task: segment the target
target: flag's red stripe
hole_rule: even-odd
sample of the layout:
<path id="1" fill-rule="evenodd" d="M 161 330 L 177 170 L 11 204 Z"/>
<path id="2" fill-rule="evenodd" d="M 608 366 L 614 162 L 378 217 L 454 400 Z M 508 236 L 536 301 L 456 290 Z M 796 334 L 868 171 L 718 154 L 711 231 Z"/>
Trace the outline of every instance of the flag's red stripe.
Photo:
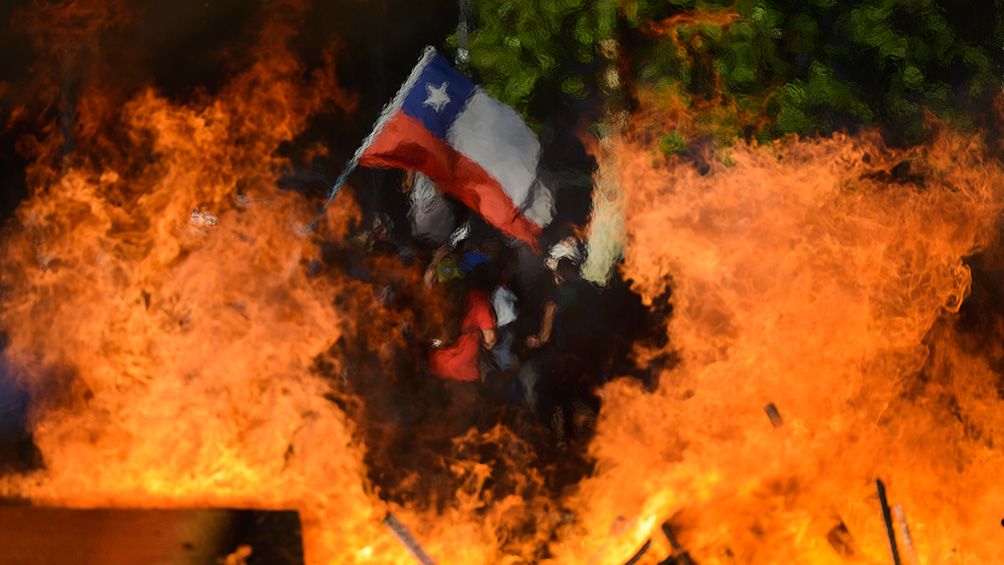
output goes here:
<path id="1" fill-rule="evenodd" d="M 524 241 L 538 251 L 537 241 L 541 228 L 525 217 L 510 199 L 498 181 L 479 164 L 453 149 L 450 145 L 427 130 L 420 121 L 399 111 L 386 124 L 382 132 L 366 151 L 359 162 L 362 166 L 400 168 L 417 170 L 429 177 L 440 188 L 477 212 L 503 232 Z"/>

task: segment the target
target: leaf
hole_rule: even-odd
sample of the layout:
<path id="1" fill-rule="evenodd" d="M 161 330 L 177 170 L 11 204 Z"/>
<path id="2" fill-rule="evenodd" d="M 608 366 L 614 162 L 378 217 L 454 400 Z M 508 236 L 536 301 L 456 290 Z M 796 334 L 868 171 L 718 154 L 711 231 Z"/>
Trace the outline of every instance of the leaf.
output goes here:
<path id="1" fill-rule="evenodd" d="M 659 139 L 659 148 L 661 153 L 665 156 L 681 153 L 687 149 L 688 145 L 686 138 L 677 130 L 674 130 Z"/>
<path id="2" fill-rule="evenodd" d="M 904 84 L 909 88 L 914 90 L 919 89 L 923 86 L 924 76 L 920 69 L 912 65 L 908 65 L 903 71 L 902 76 Z"/>
<path id="3" fill-rule="evenodd" d="M 561 85 L 561 89 L 564 93 L 580 99 L 585 97 L 587 93 L 585 84 L 582 77 L 573 75 L 564 78 Z"/>

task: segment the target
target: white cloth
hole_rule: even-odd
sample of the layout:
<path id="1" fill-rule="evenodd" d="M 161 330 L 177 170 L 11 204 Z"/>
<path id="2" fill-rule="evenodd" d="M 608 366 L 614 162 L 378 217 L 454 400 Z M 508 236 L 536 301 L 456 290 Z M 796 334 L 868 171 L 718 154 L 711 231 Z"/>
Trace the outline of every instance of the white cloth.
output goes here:
<path id="1" fill-rule="evenodd" d="M 496 327 L 503 327 L 515 321 L 517 316 L 515 304 L 517 299 L 513 292 L 504 286 L 499 286 L 493 291 L 492 298 L 492 303 L 496 319 Z"/>
<path id="2" fill-rule="evenodd" d="M 416 237 L 426 239 L 438 244 L 444 243 L 450 235 L 455 219 L 452 211 L 446 201 L 429 178 L 416 172 L 410 196 L 411 207 L 409 215 L 412 223 L 413 232 Z"/>
<path id="3" fill-rule="evenodd" d="M 450 248 L 455 248 L 470 235 L 471 227 L 470 221 L 467 221 L 461 225 L 449 235 L 449 242 Z"/>
<path id="4" fill-rule="evenodd" d="M 570 260 L 577 265 L 582 262 L 582 254 L 577 239 L 573 237 L 567 237 L 551 247 L 546 263 L 549 269 L 555 271 L 561 259 L 566 259 Z"/>

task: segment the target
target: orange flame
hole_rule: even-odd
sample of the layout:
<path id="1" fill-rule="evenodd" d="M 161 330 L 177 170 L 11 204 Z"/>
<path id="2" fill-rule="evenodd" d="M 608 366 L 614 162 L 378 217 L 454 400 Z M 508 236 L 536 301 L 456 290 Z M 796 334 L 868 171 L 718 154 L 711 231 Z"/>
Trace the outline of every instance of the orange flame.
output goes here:
<path id="1" fill-rule="evenodd" d="M 333 378 L 348 366 L 331 352 L 341 336 L 361 333 L 384 354 L 400 338 L 398 314 L 381 309 L 371 288 L 332 271 L 308 277 L 308 264 L 322 255 L 318 240 L 343 240 L 358 210 L 346 194 L 327 210 L 320 239 L 303 232 L 313 210 L 299 195 L 276 189 L 277 180 L 291 165 L 278 151 L 305 129 L 311 117 L 325 110 L 351 111 L 355 100 L 338 86 L 331 56 L 322 70 L 308 76 L 287 47 L 303 8 L 278 3 L 262 10 L 267 21 L 252 65 L 212 95 L 202 93 L 182 105 L 148 88 L 128 96 L 101 90 L 100 81 L 85 82 L 74 110 L 73 151 L 63 156 L 64 132 L 54 121 L 39 139 L 23 138 L 20 147 L 34 162 L 26 174 L 33 194 L 20 206 L 0 245 L 3 327 L 10 337 L 3 361 L 32 396 L 31 431 L 45 463 L 40 472 L 0 478 L 0 494 L 71 507 L 234 507 L 299 510 L 308 563 L 408 563 L 413 558 L 380 521 L 389 509 L 411 528 L 430 554 L 446 563 L 507 562 L 529 559 L 555 527 L 534 513 L 549 510 L 539 474 L 519 468 L 503 490 L 476 449 L 493 445 L 516 467 L 532 452 L 502 426 L 458 438 L 443 464 L 459 486 L 440 509 L 385 503 L 367 477 L 366 457 L 380 461 L 382 445 L 364 446 L 352 418 L 366 417 L 355 402 L 335 404 L 349 393 Z M 24 16 L 39 25 L 60 15 L 85 28 L 58 40 L 99 42 L 101 12 L 93 1 L 60 4 L 67 12 Z M 376 278 L 397 278 L 403 285 L 420 289 L 419 274 L 378 258 L 369 265 Z M 58 63 L 67 51 L 55 47 L 50 57 Z"/>
<path id="2" fill-rule="evenodd" d="M 648 301 L 657 300 L 671 286 L 674 312 L 667 331 L 680 364 L 663 370 L 659 391 L 649 395 L 628 382 L 614 382 L 603 391 L 603 412 L 591 450 L 599 473 L 582 483 L 572 500 L 581 521 L 559 546 L 558 562 L 617 562 L 651 536 L 668 551 L 657 527 L 673 515 L 683 544 L 699 562 L 842 562 L 844 549 L 865 562 L 885 562 L 890 552 L 873 484 L 881 477 L 909 521 L 913 550 L 922 562 L 1001 562 L 999 473 L 1004 461 L 998 437 L 1004 403 L 991 386 L 996 378 L 982 358 L 958 354 L 951 323 L 969 290 L 971 275 L 962 258 L 987 245 L 1000 213 L 1004 188 L 1001 165 L 983 159 L 984 148 L 975 139 L 944 133 L 926 147 L 907 154 L 885 148 L 877 135 L 780 142 L 770 147 L 737 146 L 704 177 L 683 160 L 660 161 L 653 146 L 630 137 L 616 141 L 611 165 L 625 190 L 628 237 L 624 273 Z M 838 547 L 826 539 L 843 522 L 853 547 Z M 897 184 L 886 171 L 908 159 L 914 172 Z M 638 351 L 639 358 L 666 367 L 666 351 Z M 775 430 L 763 410 L 775 403 L 785 423 Z M 617 534 L 611 525 L 625 521 L 632 526 Z"/>
<path id="3" fill-rule="evenodd" d="M 275 181 L 288 165 L 276 151 L 305 128 L 309 117 L 326 108 L 351 109 L 353 102 L 336 84 L 332 67 L 307 79 L 285 45 L 294 28 L 276 9 L 255 63 L 214 97 L 202 97 L 186 105 L 173 104 L 150 89 L 139 93 L 116 113 L 125 129 L 116 151 L 105 151 L 105 141 L 61 170 L 52 166 L 58 135 L 43 140 L 29 175 L 34 195 L 20 207 L 3 245 L 4 327 L 11 339 L 5 356 L 33 397 L 32 428 L 46 468 L 30 476 L 4 478 L 3 493 L 66 506 L 233 506 L 300 509 L 304 525 L 306 553 L 310 562 L 381 562 L 407 556 L 378 522 L 383 511 L 366 488 L 362 453 L 343 414 L 324 398 L 332 385 L 311 370 L 312 359 L 338 337 L 346 320 L 331 303 L 338 279 L 306 277 L 305 263 L 319 254 L 314 241 L 297 230 L 309 220 L 309 209 L 293 194 L 276 190 Z M 95 131 L 107 127 L 108 108 L 94 109 L 85 102 L 76 109 L 81 123 Z M 327 229 L 336 234 L 353 213 L 344 199 L 329 212 Z"/>
<path id="4" fill-rule="evenodd" d="M 20 145 L 35 161 L 27 175 L 33 191 L 0 241 L 0 325 L 11 337 L 3 359 L 33 398 L 31 430 L 45 462 L 43 471 L 0 479 L 0 494 L 67 506 L 230 506 L 297 509 L 302 517 L 309 563 L 409 563 L 412 557 L 379 522 L 388 508 L 409 525 L 431 555 L 443 563 L 622 563 L 649 537 L 654 543 L 642 563 L 654 563 L 671 551 L 657 526 L 672 516 L 681 542 L 700 562 L 882 562 L 889 551 L 873 484 L 880 477 L 910 525 L 911 552 L 921 562 L 1004 562 L 999 536 L 1002 409 L 993 364 L 1004 351 L 973 343 L 952 326 L 972 281 L 964 258 L 987 245 L 1002 205 L 1001 169 L 975 140 L 948 133 L 910 154 L 885 148 L 875 135 L 787 141 L 770 147 L 738 146 L 702 176 L 681 160 L 664 162 L 640 132 L 613 141 L 607 172 L 624 187 L 628 241 L 623 272 L 650 303 L 672 288 L 671 349 L 636 351 L 639 360 L 661 371 L 660 389 L 652 395 L 625 381 L 607 386 L 597 435 L 591 446 L 597 471 L 564 500 L 542 493 L 545 481 L 518 438 L 504 426 L 457 438 L 443 459 L 459 485 L 444 506 L 382 502 L 367 476 L 366 457 L 381 458 L 382 445 L 364 445 L 354 421 L 366 407 L 340 408 L 328 399 L 347 394 L 314 366 L 319 357 L 341 369 L 345 360 L 328 353 L 341 335 L 359 332 L 378 348 L 394 339 L 395 314 L 378 311 L 373 291 L 335 271 L 309 277 L 306 265 L 321 254 L 316 239 L 298 230 L 311 219 L 309 205 L 275 186 L 290 162 L 277 155 L 324 109 L 352 110 L 354 99 L 338 87 L 332 63 L 308 78 L 287 47 L 300 11 L 279 3 L 263 9 L 269 20 L 253 65 L 218 91 L 181 105 L 148 88 L 121 100 L 88 81 L 76 109 L 76 151 L 63 159 L 57 126 Z M 90 1 L 59 4 L 84 14 L 69 39 L 92 43 L 100 30 L 117 27 Z M 343 240 L 357 209 L 341 197 L 325 216 L 323 238 Z M 373 261 L 374 271 L 417 287 L 418 275 L 386 261 Z M 497 447 L 507 468 L 492 467 L 478 450 Z M 907 159 L 916 173 L 899 178 L 885 172 Z M 762 408 L 775 404 L 785 423 L 773 428 Z M 659 110 L 648 108 L 632 131 L 644 132 Z M 512 483 L 506 491 L 491 487 L 502 476 Z M 420 489 L 422 468 L 407 477 Z"/>
<path id="5" fill-rule="evenodd" d="M 682 26 L 704 25 L 726 27 L 737 21 L 740 17 L 739 13 L 731 9 L 717 10 L 696 9 L 682 12 L 659 21 L 649 23 L 644 26 L 645 33 L 652 35 L 668 35 L 675 44 L 680 44 L 679 29 Z"/>

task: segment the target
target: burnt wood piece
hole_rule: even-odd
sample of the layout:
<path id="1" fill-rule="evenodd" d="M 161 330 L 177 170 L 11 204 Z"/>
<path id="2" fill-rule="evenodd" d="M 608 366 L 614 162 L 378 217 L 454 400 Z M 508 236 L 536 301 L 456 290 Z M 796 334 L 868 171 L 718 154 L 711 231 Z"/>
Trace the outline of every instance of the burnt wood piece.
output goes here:
<path id="1" fill-rule="evenodd" d="M 885 486 L 880 479 L 876 479 L 876 486 L 889 541 L 894 565 L 902 565 L 895 536 L 894 525 L 886 494 Z"/>
<path id="2" fill-rule="evenodd" d="M 783 419 L 776 407 L 773 403 L 768 403 L 764 408 L 767 415 L 771 423 L 775 428 L 780 428 L 783 424 Z"/>
<path id="3" fill-rule="evenodd" d="M 674 563 L 678 565 L 696 565 L 696 563 L 684 549 L 677 539 L 669 522 L 664 522 L 661 527 L 664 534 L 667 538 L 675 554 L 669 558 L 674 560 L 668 563 Z"/>
<path id="4" fill-rule="evenodd" d="M 239 552 L 247 555 L 247 565 L 304 565 L 299 517 L 295 511 L 274 512 L 233 509 L 80 509 L 33 506 L 4 498 L 0 503 L 0 562 L 4 565 L 132 565 L 140 563 L 220 563 L 229 555 Z"/>
<path id="5" fill-rule="evenodd" d="M 649 550 L 651 546 L 651 540 L 647 540 L 643 545 L 624 565 L 636 565 L 640 560 Z"/>
<path id="6" fill-rule="evenodd" d="M 384 519 L 383 522 L 412 554 L 418 562 L 424 565 L 435 565 L 435 563 L 431 558 L 424 550 L 405 525 L 400 522 L 393 514 L 388 513 Z"/>
<path id="7" fill-rule="evenodd" d="M 844 522 L 842 520 L 827 533 L 827 541 L 838 554 L 844 557 L 852 557 L 855 553 L 853 539 Z"/>

